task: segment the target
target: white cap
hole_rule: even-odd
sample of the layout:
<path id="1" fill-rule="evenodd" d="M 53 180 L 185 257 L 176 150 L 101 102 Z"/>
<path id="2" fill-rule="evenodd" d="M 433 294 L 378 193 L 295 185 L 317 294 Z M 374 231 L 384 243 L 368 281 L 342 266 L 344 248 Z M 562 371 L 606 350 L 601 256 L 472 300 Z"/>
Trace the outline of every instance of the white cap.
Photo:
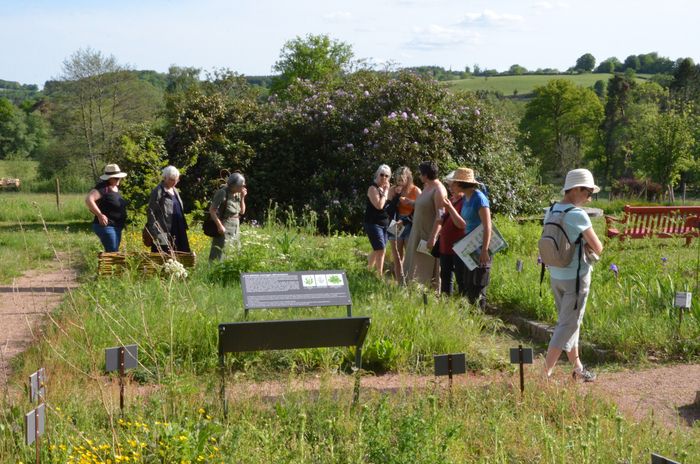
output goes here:
<path id="1" fill-rule="evenodd" d="M 583 187 L 593 189 L 593 193 L 597 193 L 601 190 L 599 186 L 595 185 L 592 173 L 586 169 L 575 169 L 568 172 L 566 178 L 564 187 L 562 190 L 562 194 L 571 189 L 578 187 Z"/>

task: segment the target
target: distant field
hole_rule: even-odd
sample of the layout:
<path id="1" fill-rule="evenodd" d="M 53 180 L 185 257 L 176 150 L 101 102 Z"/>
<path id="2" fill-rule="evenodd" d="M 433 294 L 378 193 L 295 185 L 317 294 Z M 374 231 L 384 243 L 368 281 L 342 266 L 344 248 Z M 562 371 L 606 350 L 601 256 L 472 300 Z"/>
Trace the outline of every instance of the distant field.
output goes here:
<path id="1" fill-rule="evenodd" d="M 511 96 L 517 91 L 517 95 L 524 95 L 532 93 L 535 88 L 541 86 L 546 85 L 549 80 L 556 79 L 565 79 L 570 80 L 579 86 L 590 87 L 594 85 L 597 80 L 607 80 L 613 75 L 609 74 L 584 74 L 578 75 L 562 74 L 560 75 L 534 75 L 512 76 L 480 77 L 451 81 L 446 82 L 447 87 L 456 91 L 462 90 L 469 91 L 485 90 L 499 92 L 506 96 Z M 637 80 L 643 80 L 645 76 L 638 75 Z"/>

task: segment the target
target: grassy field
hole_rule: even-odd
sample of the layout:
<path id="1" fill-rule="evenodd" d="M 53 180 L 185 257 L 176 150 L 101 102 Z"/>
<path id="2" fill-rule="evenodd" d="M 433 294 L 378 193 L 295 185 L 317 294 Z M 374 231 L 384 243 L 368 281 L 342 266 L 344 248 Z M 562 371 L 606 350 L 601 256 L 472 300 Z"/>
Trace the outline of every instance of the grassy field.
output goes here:
<path id="1" fill-rule="evenodd" d="M 23 386 L 28 375 L 42 365 L 49 372 L 47 435 L 41 459 L 46 462 L 103 463 L 219 462 L 264 463 L 270 462 L 391 463 L 479 462 L 484 463 L 648 462 L 651 450 L 688 462 L 700 461 L 700 429 L 664 430 L 651 419 L 636 423 L 621 416 L 616 407 L 595 395 L 583 393 L 568 383 L 542 382 L 537 372 L 528 370 L 528 390 L 522 401 L 511 383 L 514 372 L 506 360 L 507 348 L 516 342 L 502 333 L 503 323 L 458 299 L 429 297 L 425 306 L 420 287 L 401 288 L 365 270 L 369 245 L 365 236 L 339 235 L 328 237 L 313 234 L 315 218 L 289 218 L 287 225 L 277 225 L 273 211 L 265 227 L 243 226 L 243 248 L 225 262 L 211 265 L 202 259 L 184 281 L 168 275 L 146 278 L 134 272 L 108 278 L 94 279 L 99 242 L 89 231 L 70 228 L 61 232 L 64 242 L 54 242 L 51 230 L 43 233 L 59 252 L 70 250 L 84 261 L 84 285 L 70 294 L 46 327 L 40 341 L 12 364 L 15 370 L 8 389 L 0 395 L 0 463 L 33 461 L 33 449 L 22 445 L 22 415 L 30 409 Z M 359 406 L 351 407 L 351 387 L 333 387 L 330 380 L 337 374 L 350 374 L 353 354 L 349 349 L 316 349 L 238 354 L 229 357 L 231 390 L 240 381 L 275 380 L 281 384 L 281 394 L 270 397 L 260 390 L 251 396 L 232 394 L 229 419 L 224 419 L 218 399 L 217 354 L 217 323 L 244 320 L 239 281 L 240 272 L 298 270 L 303 269 L 345 269 L 350 283 L 355 314 L 372 316 L 372 325 L 363 349 L 363 367 L 372 372 L 431 373 L 433 353 L 466 352 L 469 370 L 494 378 L 487 386 L 456 387 L 451 402 L 442 385 L 383 394 L 363 389 Z M 520 292 L 530 299 L 531 289 L 512 290 L 502 281 L 533 280 L 529 274 L 515 275 L 507 271 L 515 257 L 528 250 L 535 228 L 497 222 L 511 244 L 511 251 L 497 257 L 492 288 L 495 299 Z M 130 374 L 125 415 L 119 416 L 116 378 L 104 374 L 104 347 L 137 342 L 141 365 Z M 252 319 L 274 319 L 341 316 L 345 308 L 255 311 Z M 290 381 L 307 378 L 320 378 L 321 388 L 317 393 L 293 390 Z M 210 242 L 194 225 L 190 235 L 194 251 L 203 258 Z M 124 250 L 143 250 L 136 228 L 125 233 Z M 629 330 L 623 333 L 630 350 L 649 345 Z M 616 316 L 621 324 L 644 310 L 642 303 Z M 14 241 L 23 241 L 30 231 L 7 230 Z M 14 244 L 16 255 L 35 248 L 36 241 L 25 248 Z M 44 228 L 29 216 L 24 218 L 28 225 Z M 671 245 L 680 258 L 685 249 Z M 601 333 L 586 325 L 586 334 Z M 651 316 L 647 322 L 663 327 Z"/>
<path id="2" fill-rule="evenodd" d="M 506 96 L 511 96 L 516 94 L 521 96 L 531 94 L 536 87 L 543 86 L 553 79 L 564 79 L 569 80 L 577 85 L 585 87 L 592 87 L 596 81 L 601 80 L 607 81 L 613 75 L 609 74 L 579 74 L 575 75 L 567 74 L 559 75 L 533 75 L 511 76 L 481 77 L 475 77 L 467 79 L 449 81 L 445 84 L 453 91 L 473 91 L 482 90 L 498 92 Z M 640 81 L 644 76 L 637 76 Z"/>

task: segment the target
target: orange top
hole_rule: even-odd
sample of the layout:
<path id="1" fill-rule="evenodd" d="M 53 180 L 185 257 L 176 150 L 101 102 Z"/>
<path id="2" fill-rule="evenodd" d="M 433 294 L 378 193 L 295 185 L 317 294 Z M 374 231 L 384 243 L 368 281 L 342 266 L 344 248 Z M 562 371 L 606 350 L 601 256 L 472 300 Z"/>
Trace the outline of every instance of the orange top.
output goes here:
<path id="1" fill-rule="evenodd" d="M 401 216 L 408 216 L 413 213 L 414 207 L 412 204 L 404 204 L 399 201 L 398 208 L 398 214 Z M 402 197 L 405 197 L 413 201 L 415 201 L 418 195 L 418 187 L 413 184 L 411 189 L 407 195 L 402 195 Z"/>

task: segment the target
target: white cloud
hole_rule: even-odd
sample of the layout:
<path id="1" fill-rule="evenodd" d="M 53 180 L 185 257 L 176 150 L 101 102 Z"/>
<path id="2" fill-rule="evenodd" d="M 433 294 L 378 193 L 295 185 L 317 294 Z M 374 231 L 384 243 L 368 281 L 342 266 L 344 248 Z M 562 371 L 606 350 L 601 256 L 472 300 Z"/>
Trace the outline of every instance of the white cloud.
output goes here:
<path id="1" fill-rule="evenodd" d="M 349 21 L 353 19 L 352 13 L 345 11 L 336 11 L 323 15 L 323 18 L 329 21 L 336 22 L 345 22 Z"/>
<path id="2" fill-rule="evenodd" d="M 409 48 L 421 50 L 430 50 L 450 47 L 467 43 L 470 44 L 478 43 L 480 37 L 480 33 L 431 24 L 427 28 L 414 28 L 414 37 L 405 45 Z"/>
<path id="3" fill-rule="evenodd" d="M 478 27 L 504 27 L 512 25 L 518 25 L 524 23 L 524 18 L 520 15 L 504 13 L 498 13 L 492 10 L 485 10 L 480 13 L 467 13 L 462 21 L 460 21 L 459 25 L 465 27 L 473 26 Z"/>

